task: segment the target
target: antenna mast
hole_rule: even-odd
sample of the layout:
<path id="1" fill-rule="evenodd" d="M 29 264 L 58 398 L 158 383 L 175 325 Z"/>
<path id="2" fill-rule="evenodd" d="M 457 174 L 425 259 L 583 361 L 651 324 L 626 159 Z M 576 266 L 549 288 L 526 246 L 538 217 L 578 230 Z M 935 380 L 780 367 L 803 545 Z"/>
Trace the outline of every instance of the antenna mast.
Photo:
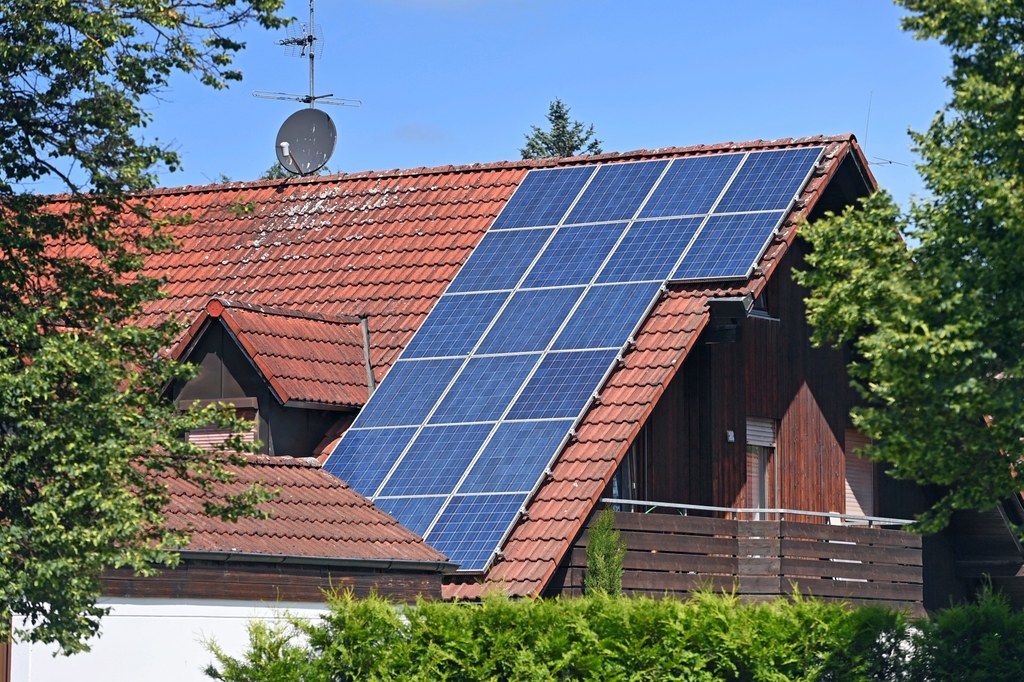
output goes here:
<path id="1" fill-rule="evenodd" d="M 321 95 L 315 95 L 315 61 L 317 49 L 322 49 L 317 45 L 317 41 L 323 42 L 322 36 L 317 36 L 318 31 L 314 22 L 315 0 L 309 0 L 309 24 L 299 24 L 301 32 L 279 41 L 278 44 L 292 49 L 293 54 L 297 51 L 299 57 L 308 56 L 309 72 L 309 94 L 305 95 L 257 90 L 252 93 L 254 97 L 269 99 L 295 101 L 308 104 L 310 108 L 316 108 L 316 103 L 339 106 L 349 106 L 356 107 L 361 106 L 361 101 L 350 99 L 335 98 L 332 93 Z"/>
<path id="2" fill-rule="evenodd" d="M 333 153 L 337 139 L 337 130 L 331 118 L 324 112 L 316 108 L 317 103 L 341 106 L 360 106 L 361 102 L 357 100 L 334 98 L 333 94 L 317 95 L 315 89 L 315 63 L 319 40 L 322 44 L 322 37 L 317 36 L 318 31 L 314 22 L 314 0 L 309 0 L 309 25 L 300 24 L 301 34 L 297 32 L 283 40 L 278 41 L 279 45 L 289 48 L 300 57 L 308 56 L 309 72 L 309 95 L 300 95 L 279 92 L 253 91 L 253 95 L 260 98 L 293 101 L 308 104 L 308 108 L 294 112 L 282 125 L 277 136 L 275 151 L 279 164 L 288 172 L 299 175 L 309 175 L 323 168 Z"/>

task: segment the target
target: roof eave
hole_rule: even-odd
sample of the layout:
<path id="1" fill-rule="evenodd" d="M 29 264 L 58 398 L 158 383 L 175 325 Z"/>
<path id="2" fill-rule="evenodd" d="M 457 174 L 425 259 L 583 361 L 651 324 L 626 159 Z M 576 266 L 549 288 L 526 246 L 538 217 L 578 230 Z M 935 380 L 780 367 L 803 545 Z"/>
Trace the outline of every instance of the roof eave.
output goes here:
<path id="1" fill-rule="evenodd" d="M 373 570 L 423 572 L 443 574 L 454 573 L 459 565 L 448 561 L 443 561 L 396 559 L 375 559 L 317 556 L 306 556 L 279 554 L 271 554 L 225 551 L 175 550 L 183 560 L 198 560 L 230 563 L 235 562 L 263 563 L 297 565 L 312 565 Z"/>

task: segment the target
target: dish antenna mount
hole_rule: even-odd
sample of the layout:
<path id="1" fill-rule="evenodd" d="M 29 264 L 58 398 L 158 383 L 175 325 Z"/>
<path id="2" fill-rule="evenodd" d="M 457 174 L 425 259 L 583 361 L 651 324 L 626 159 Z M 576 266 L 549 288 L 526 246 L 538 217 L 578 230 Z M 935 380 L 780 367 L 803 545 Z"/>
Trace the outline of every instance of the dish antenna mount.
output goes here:
<path id="1" fill-rule="evenodd" d="M 315 172 L 325 165 L 334 151 L 337 137 L 336 126 L 326 113 L 316 109 L 316 104 L 361 107 L 361 100 L 335 98 L 332 93 L 321 95 L 315 94 L 315 59 L 322 51 L 322 32 L 314 23 L 314 0 L 309 1 L 309 24 L 299 24 L 297 30 L 291 31 L 289 37 L 277 42 L 299 57 L 307 57 L 309 66 L 309 95 L 300 95 L 280 92 L 254 91 L 253 95 L 259 98 L 292 101 L 308 104 L 308 109 L 298 111 L 287 118 L 278 133 L 275 148 L 278 161 L 285 170 L 298 175 L 307 175 Z"/>

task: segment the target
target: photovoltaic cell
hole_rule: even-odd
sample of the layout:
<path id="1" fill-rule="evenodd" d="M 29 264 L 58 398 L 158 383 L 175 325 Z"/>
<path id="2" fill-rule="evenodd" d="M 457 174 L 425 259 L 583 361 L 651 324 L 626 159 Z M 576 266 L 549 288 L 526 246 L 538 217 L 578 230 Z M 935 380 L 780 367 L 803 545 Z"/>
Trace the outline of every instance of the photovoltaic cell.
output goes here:
<path id="1" fill-rule="evenodd" d="M 469 360 L 459 379 L 443 400 L 431 419 L 431 423 L 493 421 L 499 419 L 523 384 L 526 378 L 541 356 L 537 353 L 526 355 L 475 357 Z"/>
<path id="2" fill-rule="evenodd" d="M 487 447 L 473 466 L 466 479 L 459 488 L 459 492 L 466 493 L 527 491 L 536 482 L 538 473 L 544 470 L 572 425 L 572 419 L 566 420 L 534 422 L 508 422 L 501 424 Z"/>
<path id="3" fill-rule="evenodd" d="M 493 424 L 458 424 L 460 425 L 425 427 L 414 440 L 410 448 L 378 494 L 382 496 L 399 496 L 441 494 L 450 494 L 492 429 Z"/>
<path id="4" fill-rule="evenodd" d="M 509 294 L 505 292 L 473 294 L 441 297 L 402 356 L 406 359 L 445 356 L 465 355 L 475 346 Z"/>
<path id="5" fill-rule="evenodd" d="M 546 356 L 511 409 L 507 419 L 512 420 L 562 418 L 576 418 L 617 355 L 617 351 L 600 351 L 585 351 L 558 353 L 551 353 Z"/>
<path id="6" fill-rule="evenodd" d="M 417 425 L 423 422 L 462 364 L 461 359 L 415 361 L 399 360 L 391 369 L 359 416 L 357 425 L 362 428 L 405 425 Z"/>
<path id="7" fill-rule="evenodd" d="M 545 243 L 554 230 L 551 228 L 497 232 L 490 232 L 486 234 L 448 289 L 449 293 L 510 289 L 514 287 L 540 252 Z"/>
<path id="8" fill-rule="evenodd" d="M 712 216 L 701 231 L 683 262 L 673 275 L 672 279 L 696 279 L 743 278 L 747 276 L 756 258 L 761 252 L 783 215 L 782 211 L 774 213 L 759 213 Z"/>
<path id="9" fill-rule="evenodd" d="M 374 502 L 380 509 L 400 520 L 405 527 L 417 534 L 422 536 L 430 525 L 447 498 L 443 496 L 430 497 L 377 498 Z"/>
<path id="10" fill-rule="evenodd" d="M 656 220 L 633 223 L 602 272 L 597 281 L 601 283 L 653 280 L 663 280 L 670 274 L 678 259 L 704 219 L 697 217 Z"/>
<path id="11" fill-rule="evenodd" d="M 716 213 L 761 211 L 766 210 L 783 210 L 787 208 L 821 152 L 820 148 L 802 148 L 776 151 L 751 152 L 715 210 Z"/>
<path id="12" fill-rule="evenodd" d="M 366 497 L 374 493 L 404 449 L 412 439 L 417 429 L 413 427 L 391 429 L 350 429 L 344 436 L 345 448 L 336 450 L 327 461 L 324 468 L 327 472 L 345 481 L 355 490 Z"/>
<path id="13" fill-rule="evenodd" d="M 714 155 L 676 159 L 645 206 L 639 217 L 643 218 L 669 216 L 699 215 L 708 213 L 743 157 L 743 154 L 720 154 Z"/>
<path id="14" fill-rule="evenodd" d="M 628 224 L 623 222 L 601 225 L 590 225 L 560 228 L 557 233 L 527 277 L 522 286 L 526 288 L 588 284 Z"/>
<path id="15" fill-rule="evenodd" d="M 594 179 L 586 189 L 564 223 L 569 224 L 627 220 L 633 217 L 655 181 L 667 165 L 668 161 L 648 161 L 600 166 Z"/>
<path id="16" fill-rule="evenodd" d="M 572 167 L 532 171 L 524 179 L 491 228 L 492 231 L 518 227 L 541 226 L 552 226 L 558 223 L 594 171 L 594 166 L 576 166 Z"/>
<path id="17" fill-rule="evenodd" d="M 660 283 L 635 283 L 592 287 L 588 292 L 553 345 L 553 350 L 613 347 L 618 349 L 628 337 L 661 287 Z"/>
<path id="18" fill-rule="evenodd" d="M 563 289 L 523 290 L 516 292 L 478 350 L 479 354 L 543 351 L 583 291 L 583 286 Z"/>
<path id="19" fill-rule="evenodd" d="M 482 570 L 497 548 L 498 543 L 513 521 L 517 512 L 525 502 L 525 493 L 473 496 L 458 495 L 453 498 L 425 539 L 434 547 L 449 557 L 460 557 L 460 570 Z"/>

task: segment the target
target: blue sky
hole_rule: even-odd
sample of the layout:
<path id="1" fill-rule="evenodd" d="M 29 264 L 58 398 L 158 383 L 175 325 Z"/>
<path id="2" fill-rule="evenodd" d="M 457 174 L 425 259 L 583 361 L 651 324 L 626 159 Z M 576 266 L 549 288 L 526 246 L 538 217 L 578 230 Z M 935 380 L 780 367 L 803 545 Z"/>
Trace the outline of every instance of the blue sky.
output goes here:
<path id="1" fill-rule="evenodd" d="M 316 78 L 317 93 L 362 100 L 362 108 L 325 107 L 339 130 L 339 143 L 328 167 L 346 172 L 515 160 L 532 124 L 544 125 L 549 101 L 560 96 L 572 109 L 572 117 L 593 124 L 606 152 L 850 132 L 862 142 L 877 179 L 901 200 L 921 191 L 906 129 L 924 129 L 948 96 L 942 79 L 949 69 L 948 52 L 936 43 L 918 41 L 899 29 L 900 10 L 886 0 L 755 1 L 623 0 L 318 0 L 315 19 L 325 38 Z M 177 78 L 159 100 L 148 104 L 155 118 L 145 134 L 179 150 L 185 170 L 161 175 L 161 185 L 207 184 L 225 175 L 235 180 L 255 179 L 275 161 L 274 142 L 279 125 L 302 104 L 253 98 L 253 89 L 305 93 L 308 89 L 307 62 L 275 44 L 287 34 L 251 28 L 241 32 L 249 47 L 237 60 L 246 80 L 227 91 L 212 91 L 190 78 Z M 288 0 L 287 13 L 307 21 L 309 0 Z"/>

